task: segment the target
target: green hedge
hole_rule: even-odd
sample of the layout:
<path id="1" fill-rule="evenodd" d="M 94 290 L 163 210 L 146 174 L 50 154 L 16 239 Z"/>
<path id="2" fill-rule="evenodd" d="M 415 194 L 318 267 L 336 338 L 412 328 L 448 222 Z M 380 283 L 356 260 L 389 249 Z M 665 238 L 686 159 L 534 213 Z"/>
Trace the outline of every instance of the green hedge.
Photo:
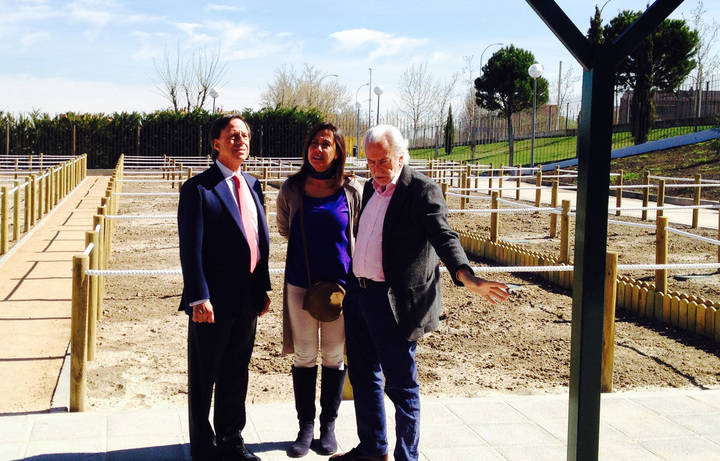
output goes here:
<path id="1" fill-rule="evenodd" d="M 186 156 L 209 155 L 212 150 L 209 138 L 209 128 L 218 115 L 201 110 L 188 113 L 169 111 L 158 111 L 151 113 L 80 114 L 70 113 L 53 116 L 36 112 L 15 117 L 11 114 L 0 112 L 0 155 L 37 155 L 41 153 L 52 155 L 68 155 L 73 153 L 73 127 L 75 127 L 74 153 L 88 153 L 88 168 L 113 168 L 120 154 L 148 156 Z M 251 150 L 255 156 L 299 156 L 303 141 L 310 128 L 321 120 L 319 112 L 290 109 L 265 109 L 255 112 L 247 110 L 242 114 L 251 126 L 253 132 Z M 9 153 L 7 149 L 6 131 L 9 131 Z"/>

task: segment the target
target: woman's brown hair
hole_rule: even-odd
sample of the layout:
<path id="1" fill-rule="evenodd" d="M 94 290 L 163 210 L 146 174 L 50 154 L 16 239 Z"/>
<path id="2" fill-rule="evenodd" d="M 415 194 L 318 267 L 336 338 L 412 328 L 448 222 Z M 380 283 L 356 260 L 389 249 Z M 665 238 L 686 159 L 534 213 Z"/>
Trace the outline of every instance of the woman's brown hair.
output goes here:
<path id="1" fill-rule="evenodd" d="M 332 177 L 334 186 L 339 187 L 343 184 L 344 170 L 346 159 L 346 146 L 344 137 L 338 128 L 333 124 L 329 122 L 322 122 L 311 129 L 304 143 L 302 154 L 303 163 L 299 171 L 290 177 L 295 180 L 302 180 L 311 175 L 312 167 L 309 162 L 308 153 L 311 142 L 318 132 L 325 130 L 330 131 L 333 135 L 337 157 L 329 168 L 336 169 Z"/>

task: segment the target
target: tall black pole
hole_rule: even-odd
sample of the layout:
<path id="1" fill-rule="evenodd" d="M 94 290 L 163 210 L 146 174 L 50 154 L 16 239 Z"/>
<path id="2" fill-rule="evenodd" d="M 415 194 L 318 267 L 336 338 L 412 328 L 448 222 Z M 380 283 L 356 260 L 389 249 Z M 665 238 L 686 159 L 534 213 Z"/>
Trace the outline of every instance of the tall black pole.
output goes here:
<path id="1" fill-rule="evenodd" d="M 578 142 L 578 182 L 576 218 L 570 373 L 567 459 L 571 461 L 580 460 L 596 460 L 598 455 L 601 370 L 605 284 L 605 256 L 606 252 L 608 197 L 612 132 L 613 78 L 613 67 L 607 57 L 603 58 L 606 48 L 598 47 L 599 62 L 609 63 L 584 72 L 583 79 L 583 93 Z"/>

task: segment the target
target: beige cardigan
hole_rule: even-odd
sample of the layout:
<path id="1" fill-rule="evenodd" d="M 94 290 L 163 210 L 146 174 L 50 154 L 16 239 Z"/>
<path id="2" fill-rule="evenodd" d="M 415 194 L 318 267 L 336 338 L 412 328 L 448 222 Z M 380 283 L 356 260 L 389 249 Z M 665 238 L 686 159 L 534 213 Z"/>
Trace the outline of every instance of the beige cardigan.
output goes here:
<path id="1" fill-rule="evenodd" d="M 281 186 L 277 199 L 277 223 L 279 233 L 287 239 L 290 234 L 290 225 L 295 214 L 299 209 L 303 194 L 302 181 L 288 179 Z M 343 181 L 342 186 L 347 200 L 349 216 L 347 234 L 349 245 L 349 253 L 352 257 L 357 229 L 360 209 L 362 202 L 362 194 L 363 186 L 355 176 L 346 176 Z M 288 312 L 287 295 L 285 288 L 286 280 L 284 280 L 283 287 L 283 342 L 282 355 L 294 353 L 293 341 Z M 287 273 L 287 256 L 285 269 Z"/>

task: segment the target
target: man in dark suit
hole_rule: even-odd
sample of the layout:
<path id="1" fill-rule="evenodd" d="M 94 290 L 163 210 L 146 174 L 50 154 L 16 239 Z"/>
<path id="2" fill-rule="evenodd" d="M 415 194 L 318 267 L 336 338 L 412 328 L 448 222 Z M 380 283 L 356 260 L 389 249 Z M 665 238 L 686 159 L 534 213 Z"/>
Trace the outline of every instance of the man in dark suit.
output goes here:
<path id="1" fill-rule="evenodd" d="M 506 285 L 475 277 L 456 234 L 447 221 L 448 210 L 439 186 L 407 164 L 407 142 L 396 127 L 381 124 L 368 130 L 364 139 L 365 152 L 372 179 L 365 184 L 352 267 L 355 278 L 350 281 L 344 309 L 349 376 L 353 387 L 359 445 L 347 453 L 330 457 L 336 461 L 367 461 L 388 459 L 383 393 L 387 394 L 395 406 L 396 431 L 397 441 L 393 455 L 396 461 L 418 460 L 420 412 L 420 399 L 415 356 L 417 341 L 422 335 L 438 328 L 441 307 L 439 258 L 445 264 L 455 283 L 493 302 L 507 299 Z"/>
<path id="2" fill-rule="evenodd" d="M 189 314 L 188 341 L 188 380 L 190 448 L 193 460 L 260 460 L 246 449 L 241 433 L 246 423 L 245 400 L 248 383 L 248 367 L 254 343 L 257 318 L 268 310 L 270 283 L 268 266 L 269 236 L 264 210 L 264 200 L 260 184 L 254 177 L 241 171 L 241 165 L 250 155 L 250 128 L 239 115 L 224 115 L 213 124 L 210 134 L 217 157 L 214 165 L 186 182 L 181 188 L 178 212 L 180 255 L 184 285 L 180 308 Z M 214 433 L 209 421 L 209 416 L 213 387 L 215 392 Z"/>

